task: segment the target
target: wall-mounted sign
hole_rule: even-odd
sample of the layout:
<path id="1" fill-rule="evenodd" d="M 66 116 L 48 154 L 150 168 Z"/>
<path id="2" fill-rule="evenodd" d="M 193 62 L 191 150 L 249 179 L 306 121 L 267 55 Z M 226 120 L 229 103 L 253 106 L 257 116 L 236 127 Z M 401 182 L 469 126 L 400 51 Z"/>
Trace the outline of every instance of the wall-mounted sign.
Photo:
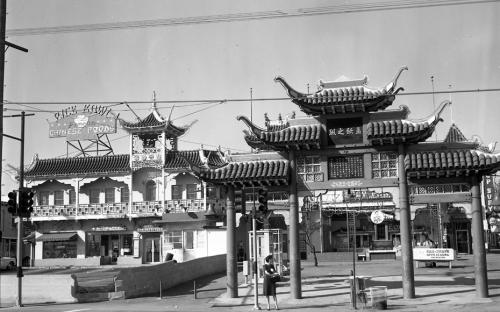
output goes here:
<path id="1" fill-rule="evenodd" d="M 99 232 L 120 231 L 125 231 L 128 229 L 124 226 L 97 226 L 91 228 L 90 231 Z"/>
<path id="2" fill-rule="evenodd" d="M 373 211 L 370 216 L 370 220 L 375 224 L 381 224 L 385 219 L 385 215 L 382 211 L 378 210 L 374 211 Z"/>
<path id="3" fill-rule="evenodd" d="M 339 179 L 360 178 L 364 178 L 364 166 L 363 155 L 347 155 L 343 156 L 336 156 L 328 158 L 328 175 L 329 179 Z"/>
<path id="4" fill-rule="evenodd" d="M 131 165 L 134 170 L 146 167 L 158 168 L 162 168 L 163 164 L 162 149 L 160 148 L 145 148 L 140 152 L 133 152 L 131 157 L 132 163 Z"/>
<path id="5" fill-rule="evenodd" d="M 362 122 L 362 118 L 352 118 L 350 119 L 332 119 L 327 121 L 327 131 L 330 145 L 349 144 L 358 143 L 362 143 L 363 139 Z"/>
<path id="6" fill-rule="evenodd" d="M 137 230 L 139 233 L 148 232 L 163 232 L 163 228 L 161 227 L 156 226 L 149 224 L 147 224 L 142 227 L 137 229 Z"/>
<path id="7" fill-rule="evenodd" d="M 393 194 L 390 192 L 377 192 L 373 190 L 362 189 L 360 190 L 344 190 L 344 197 L 346 202 L 358 202 L 362 201 L 366 202 L 381 201 L 393 201 Z"/>
<path id="8" fill-rule="evenodd" d="M 500 188 L 500 177 L 495 175 L 487 175 L 489 176 L 485 176 L 483 186 L 484 184 L 484 192 L 483 190 L 484 195 L 486 211 L 492 211 L 493 205 L 492 207 L 492 202 L 495 197 L 497 192 Z"/>
<path id="9" fill-rule="evenodd" d="M 66 137 L 66 141 L 87 140 L 97 139 L 99 135 L 116 133 L 116 121 L 117 117 L 112 113 L 110 109 L 102 106 L 92 105 L 86 105 L 79 111 L 75 105 L 54 114 L 56 120 L 52 122 L 49 122 L 49 138 Z"/>

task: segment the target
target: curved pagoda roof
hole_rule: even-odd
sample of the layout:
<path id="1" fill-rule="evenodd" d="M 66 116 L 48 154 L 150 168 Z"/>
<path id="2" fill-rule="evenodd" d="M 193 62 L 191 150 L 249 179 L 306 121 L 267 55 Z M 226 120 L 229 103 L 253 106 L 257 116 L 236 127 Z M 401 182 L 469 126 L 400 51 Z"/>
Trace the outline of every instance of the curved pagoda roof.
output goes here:
<path id="1" fill-rule="evenodd" d="M 121 126 L 128 132 L 131 133 L 152 133 L 165 132 L 168 138 L 172 138 L 181 136 L 191 127 L 194 122 L 190 125 L 180 127 L 173 124 L 170 118 L 166 119 L 161 116 L 158 111 L 154 101 L 150 113 L 147 117 L 134 122 L 129 122 L 119 118 Z"/>
<path id="2" fill-rule="evenodd" d="M 199 167 L 210 168 L 218 168 L 223 166 L 227 164 L 223 154 L 218 150 L 217 151 L 200 149 L 202 150 L 182 151 L 167 151 L 165 159 L 165 169 L 189 169 L 193 164 Z"/>
<path id="3" fill-rule="evenodd" d="M 43 179 L 73 177 L 85 177 L 102 176 L 130 174 L 132 171 L 130 167 L 130 156 L 127 154 L 115 155 L 84 157 L 63 158 L 41 159 L 36 158 L 25 173 L 26 179 Z M 218 168 L 228 164 L 220 151 L 202 150 L 194 150 L 192 151 L 169 151 L 166 155 L 164 168 L 169 171 L 184 170 L 189 170 L 190 166 L 186 159 L 193 163 L 205 168 Z"/>
<path id="4" fill-rule="evenodd" d="M 396 120 L 370 121 L 367 126 L 367 136 L 373 145 L 378 145 L 406 143 L 416 143 L 424 141 L 432 135 L 438 123 L 443 120 L 440 116 L 446 106 L 452 103 L 449 101 L 444 101 L 433 115 L 424 121 L 416 122 L 403 119 Z"/>
<path id="5" fill-rule="evenodd" d="M 267 127 L 267 129 L 263 129 L 255 125 L 245 116 L 238 116 L 237 119 L 242 121 L 249 127 L 250 132 L 244 130 L 246 143 L 253 148 L 282 150 L 291 148 L 299 150 L 304 149 L 308 150 L 313 148 L 320 149 L 321 134 L 322 128 L 320 124 L 297 125 L 291 126 L 288 124 L 278 127 L 274 126 Z"/>
<path id="6" fill-rule="evenodd" d="M 55 178 L 61 177 L 82 176 L 123 175 L 131 172 L 129 162 L 129 155 L 121 155 L 94 156 L 88 157 L 58 158 L 44 159 L 35 159 L 28 170 L 24 174 L 25 178 L 30 179 Z"/>
<path id="7" fill-rule="evenodd" d="M 257 161 L 253 161 L 231 162 L 222 167 L 215 169 L 206 169 L 193 166 L 192 169 L 195 174 L 202 180 L 213 183 L 220 184 L 228 184 L 244 186 L 279 185 L 287 185 L 289 180 L 289 164 L 288 160 L 259 160 Z"/>
<path id="8" fill-rule="evenodd" d="M 436 178 L 443 177 L 466 176 L 473 174 L 490 174 L 500 170 L 500 154 L 494 154 L 474 149 L 457 149 L 455 150 L 416 152 L 407 154 L 405 158 L 405 167 L 409 178 Z"/>
<path id="9" fill-rule="evenodd" d="M 404 88 L 396 88 L 397 81 L 403 70 L 407 70 L 407 67 L 402 67 L 395 76 L 393 80 L 384 87 L 379 89 L 370 88 L 366 86 L 367 78 L 360 80 L 324 83 L 320 81 L 320 90 L 312 94 L 306 94 L 299 92 L 294 89 L 281 77 L 276 77 L 275 81 L 280 83 L 285 88 L 293 103 L 297 104 L 303 112 L 310 115 L 333 114 L 342 114 L 358 112 L 377 111 L 385 108 L 391 105 L 395 98 L 395 95 Z"/>

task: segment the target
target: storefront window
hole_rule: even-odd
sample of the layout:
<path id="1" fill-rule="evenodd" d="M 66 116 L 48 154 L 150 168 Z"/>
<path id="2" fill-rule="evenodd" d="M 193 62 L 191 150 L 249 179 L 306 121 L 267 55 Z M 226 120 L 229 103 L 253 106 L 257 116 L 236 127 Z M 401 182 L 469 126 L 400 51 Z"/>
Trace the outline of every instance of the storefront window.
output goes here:
<path id="1" fill-rule="evenodd" d="M 195 184 L 188 184 L 186 185 L 187 193 L 187 199 L 196 199 L 197 197 L 197 185 Z"/>
<path id="2" fill-rule="evenodd" d="M 100 235 L 94 235 L 89 233 L 87 234 L 86 245 L 86 256 L 89 257 L 100 256 L 100 251 L 101 239 Z"/>
<path id="3" fill-rule="evenodd" d="M 398 176 L 397 167 L 397 153 L 373 153 L 372 156 L 372 174 L 373 178 L 383 178 L 396 177 Z"/>
<path id="4" fill-rule="evenodd" d="M 2 240 L 2 252 L 1 254 L 6 257 L 16 257 L 16 246 L 17 244 L 16 239 L 12 239 L 4 238 Z"/>
<path id="5" fill-rule="evenodd" d="M 207 199 L 215 199 L 217 198 L 216 193 L 216 188 L 212 186 L 213 187 L 207 187 Z"/>
<path id="6" fill-rule="evenodd" d="M 114 203 L 115 199 L 115 189 L 113 188 L 106 188 L 105 191 L 105 203 Z"/>
<path id="7" fill-rule="evenodd" d="M 77 254 L 77 242 L 73 240 L 74 241 L 49 241 L 43 242 L 43 259 L 60 258 L 76 258 Z"/>
<path id="8" fill-rule="evenodd" d="M 172 185 L 172 200 L 178 200 L 182 199 L 182 189 L 183 191 L 182 185 Z"/>
<path id="9" fill-rule="evenodd" d="M 123 255 L 133 255 L 133 235 L 131 234 L 129 235 L 123 235 L 122 238 L 122 250 L 121 250 Z"/>
<path id="10" fill-rule="evenodd" d="M 54 205 L 64 205 L 64 195 L 63 191 L 54 191 Z"/>
<path id="11" fill-rule="evenodd" d="M 165 245 L 171 247 L 168 249 L 182 249 L 182 232 L 180 231 L 174 231 L 172 232 L 166 232 L 165 235 Z"/>
<path id="12" fill-rule="evenodd" d="M 306 182 L 320 182 L 324 180 L 321 170 L 320 156 L 307 156 L 305 157 L 297 157 L 297 173 L 299 177 Z"/>

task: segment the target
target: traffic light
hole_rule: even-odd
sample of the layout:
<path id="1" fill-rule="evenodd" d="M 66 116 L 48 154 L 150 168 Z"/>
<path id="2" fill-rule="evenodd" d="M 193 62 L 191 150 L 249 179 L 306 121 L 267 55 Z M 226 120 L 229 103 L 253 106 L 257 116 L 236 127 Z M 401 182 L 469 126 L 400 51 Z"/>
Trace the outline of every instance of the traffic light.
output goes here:
<path id="1" fill-rule="evenodd" d="M 24 189 L 20 191 L 19 198 L 19 208 L 20 214 L 24 217 L 25 217 L 29 218 L 31 214 L 33 211 L 33 202 L 34 204 L 33 198 L 34 194 L 31 190 L 27 189 Z"/>
<path id="2" fill-rule="evenodd" d="M 267 189 L 266 189 L 262 188 L 264 189 L 259 189 L 258 194 L 258 200 L 259 204 L 258 209 L 260 213 L 266 214 L 268 210 L 268 194 Z"/>
<path id="3" fill-rule="evenodd" d="M 235 201 L 234 203 L 236 212 L 239 212 L 244 215 L 246 214 L 246 201 L 245 194 L 244 190 L 240 189 L 242 190 L 235 190 Z"/>
<path id="4" fill-rule="evenodd" d="M 12 215 L 16 215 L 17 213 L 17 195 L 15 191 L 13 191 L 8 193 L 8 197 L 9 199 L 7 204 L 8 206 L 8 212 L 12 214 Z"/>

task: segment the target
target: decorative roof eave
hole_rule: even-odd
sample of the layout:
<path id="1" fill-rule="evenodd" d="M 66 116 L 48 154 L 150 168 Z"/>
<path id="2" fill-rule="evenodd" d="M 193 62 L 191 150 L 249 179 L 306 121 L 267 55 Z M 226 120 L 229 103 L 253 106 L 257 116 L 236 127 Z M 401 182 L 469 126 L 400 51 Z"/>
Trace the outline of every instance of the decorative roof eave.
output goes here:
<path id="1" fill-rule="evenodd" d="M 256 126 L 244 116 L 238 116 L 237 119 L 243 121 L 249 128 L 252 133 L 244 132 L 246 141 L 251 147 L 256 148 L 270 149 L 279 151 L 292 149 L 301 150 L 319 149 L 321 137 L 322 128 L 320 124 L 290 126 L 274 131 L 268 131 Z"/>
<path id="2" fill-rule="evenodd" d="M 29 180 L 35 180 L 59 178 L 86 177 L 97 177 L 113 175 L 124 175 L 132 173 L 129 163 L 129 155 L 123 154 L 121 155 L 115 155 L 69 158 L 35 159 L 28 170 L 24 174 L 25 178 Z"/>
<path id="3" fill-rule="evenodd" d="M 243 131 L 245 134 L 244 138 L 246 142 L 250 147 L 254 149 L 265 150 L 274 150 L 273 146 L 270 146 L 266 144 L 260 140 L 254 135 L 245 130 L 244 131 Z"/>
<path id="4" fill-rule="evenodd" d="M 325 88 L 311 95 L 306 94 L 299 92 L 294 89 L 280 76 L 276 77 L 275 81 L 280 83 L 285 89 L 291 98 L 293 103 L 297 104 L 301 110 L 308 114 L 341 114 L 358 112 L 375 111 L 386 108 L 393 103 L 396 93 L 405 89 L 401 88 L 396 89 L 397 80 L 401 74 L 408 67 L 402 67 L 395 76 L 384 88 L 378 89 L 374 89 L 368 88 L 363 85 L 357 85 L 354 83 L 348 87 Z"/>
<path id="5" fill-rule="evenodd" d="M 419 152 L 407 154 L 405 158 L 405 167 L 409 178 L 428 178 L 453 177 L 490 174 L 500 170 L 500 154 L 494 154 L 488 153 L 478 150 L 463 150 L 458 150 Z"/>
<path id="6" fill-rule="evenodd" d="M 440 117 L 445 107 L 451 104 L 451 102 L 445 99 L 431 117 L 421 122 L 416 122 L 405 120 L 376 121 L 368 123 L 368 138 L 373 145 L 397 144 L 402 143 L 415 143 L 422 142 L 429 138 L 433 134 L 438 123 L 444 120 Z"/>
<path id="7" fill-rule="evenodd" d="M 148 117 L 141 122 L 133 124 L 120 119 L 120 123 L 123 128 L 128 132 L 133 134 L 148 133 L 155 133 L 162 132 L 166 132 L 168 137 L 179 137 L 185 134 L 193 124 L 197 122 L 197 120 L 195 120 L 190 124 L 181 127 L 173 124 L 170 120 L 155 124 L 154 123 L 150 123 L 147 121 L 153 119 L 150 117 L 154 114 L 152 112 Z"/>
<path id="8" fill-rule="evenodd" d="M 195 165 L 191 164 L 191 171 L 201 180 L 215 184 L 232 185 L 241 187 L 256 186 L 288 185 L 289 181 L 289 162 L 286 160 L 258 160 L 260 161 L 237 162 L 228 163 L 226 166 L 216 169 L 205 169 Z"/>

